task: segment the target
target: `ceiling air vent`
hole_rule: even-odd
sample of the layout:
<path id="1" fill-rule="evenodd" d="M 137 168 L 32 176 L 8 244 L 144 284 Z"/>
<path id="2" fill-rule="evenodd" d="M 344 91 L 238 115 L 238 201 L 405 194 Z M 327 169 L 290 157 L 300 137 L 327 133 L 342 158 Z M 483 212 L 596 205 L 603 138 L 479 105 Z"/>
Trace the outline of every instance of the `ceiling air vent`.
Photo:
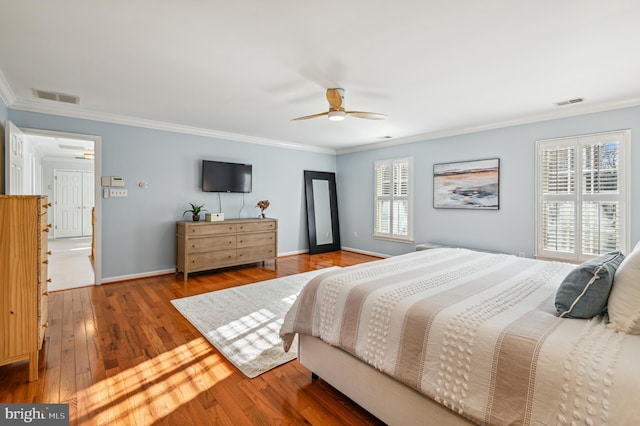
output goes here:
<path id="1" fill-rule="evenodd" d="M 73 104 L 79 104 L 79 97 L 67 94 L 56 92 L 46 91 L 34 89 L 35 94 L 37 98 L 42 99 Z"/>
<path id="2" fill-rule="evenodd" d="M 573 104 L 580 103 L 584 101 L 584 98 L 574 98 L 576 99 L 564 100 L 566 101 L 556 102 L 555 105 L 558 106 L 563 106 Z"/>
<path id="3" fill-rule="evenodd" d="M 58 144 L 58 147 L 62 149 L 80 150 L 84 150 L 86 149 L 84 146 L 80 145 L 74 145 L 62 144 Z"/>

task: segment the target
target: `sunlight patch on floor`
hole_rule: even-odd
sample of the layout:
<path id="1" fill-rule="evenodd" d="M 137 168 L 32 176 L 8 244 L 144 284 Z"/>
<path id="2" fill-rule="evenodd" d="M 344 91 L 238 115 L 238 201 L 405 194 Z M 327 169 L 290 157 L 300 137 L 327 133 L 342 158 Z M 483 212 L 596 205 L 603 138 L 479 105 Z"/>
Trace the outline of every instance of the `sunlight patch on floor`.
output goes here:
<path id="1" fill-rule="evenodd" d="M 211 388 L 232 374 L 233 370 L 224 362 L 224 358 L 211 350 L 211 345 L 203 338 L 197 338 L 172 350 L 161 354 L 152 359 L 142 360 L 134 366 L 123 371 L 112 370 L 106 371 L 109 377 L 78 392 L 77 419 L 72 419 L 80 424 L 90 421 L 99 424 L 122 424 L 133 423 L 139 425 L 152 425 L 172 412 L 180 406 L 195 398 L 201 393 Z"/>

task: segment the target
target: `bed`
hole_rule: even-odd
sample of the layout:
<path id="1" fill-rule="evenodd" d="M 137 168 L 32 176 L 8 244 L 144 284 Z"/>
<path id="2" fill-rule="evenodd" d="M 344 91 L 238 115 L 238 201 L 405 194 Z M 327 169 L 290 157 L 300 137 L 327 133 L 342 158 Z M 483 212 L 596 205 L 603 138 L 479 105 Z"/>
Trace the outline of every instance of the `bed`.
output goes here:
<path id="1" fill-rule="evenodd" d="M 607 315 L 599 315 L 590 319 L 558 318 L 554 302 L 558 287 L 575 265 L 451 248 L 437 248 L 330 271 L 309 281 L 286 316 L 281 331 L 286 351 L 299 333 L 299 359 L 301 363 L 387 424 L 415 424 L 429 418 L 430 424 L 544 425 L 559 424 L 635 424 L 640 417 L 640 364 L 636 361 L 640 350 L 640 337 L 618 332 L 607 325 Z"/>

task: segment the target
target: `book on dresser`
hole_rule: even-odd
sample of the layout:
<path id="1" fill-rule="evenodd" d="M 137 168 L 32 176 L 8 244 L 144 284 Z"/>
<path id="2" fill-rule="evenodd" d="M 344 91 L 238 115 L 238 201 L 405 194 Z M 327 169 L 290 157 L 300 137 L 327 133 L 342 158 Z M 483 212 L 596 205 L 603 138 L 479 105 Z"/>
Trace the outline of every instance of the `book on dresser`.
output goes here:
<path id="1" fill-rule="evenodd" d="M 0 195 L 0 365 L 29 360 L 29 381 L 35 381 L 38 377 L 38 353 L 42 346 L 47 323 L 48 269 L 48 234 L 51 226 L 48 222 L 47 210 L 51 206 L 46 196 L 28 195 Z"/>
<path id="2" fill-rule="evenodd" d="M 262 219 L 235 219 L 213 222 L 180 221 L 176 223 L 176 272 L 182 272 L 186 282 L 189 273 L 226 267 L 272 260 L 277 264 L 277 219 L 269 218 Z"/>

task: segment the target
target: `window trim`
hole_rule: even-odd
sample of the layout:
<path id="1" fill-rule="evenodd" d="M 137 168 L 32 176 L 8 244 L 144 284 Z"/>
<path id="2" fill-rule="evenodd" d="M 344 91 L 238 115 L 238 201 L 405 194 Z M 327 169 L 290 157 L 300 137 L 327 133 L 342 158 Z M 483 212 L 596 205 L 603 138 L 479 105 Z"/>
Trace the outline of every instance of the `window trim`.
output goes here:
<path id="1" fill-rule="evenodd" d="M 575 253 L 563 253 L 544 250 L 543 245 L 542 208 L 544 199 L 542 191 L 543 186 L 542 159 L 542 147 L 553 145 L 562 146 L 576 146 L 576 171 L 575 176 L 576 196 L 555 196 L 559 200 L 565 199 L 575 201 L 578 208 L 583 200 L 594 197 L 588 194 L 585 198 L 582 193 L 580 149 L 591 139 L 613 137 L 619 139 L 619 169 L 622 176 L 619 181 L 621 196 L 614 196 L 621 204 L 620 211 L 621 215 L 620 250 L 628 254 L 630 245 L 631 219 L 630 209 L 631 205 L 631 160 L 630 156 L 631 134 L 630 129 L 593 133 L 567 137 L 537 140 L 535 146 L 535 257 L 541 259 L 558 260 L 579 263 L 598 256 L 582 254 L 582 243 L 580 230 L 581 207 L 576 213 L 576 248 Z M 612 196 L 604 194 L 598 200 L 605 200 Z"/>
<path id="2" fill-rule="evenodd" d="M 378 160 L 374 161 L 374 197 L 373 222 L 374 228 L 373 239 L 383 240 L 406 243 L 413 243 L 414 239 L 413 235 L 414 229 L 413 225 L 414 193 L 414 164 L 413 157 L 401 157 L 392 159 Z M 395 162 L 408 162 L 408 192 L 407 197 L 408 203 L 407 234 L 406 236 L 394 234 L 392 232 L 386 233 L 376 231 L 376 222 L 378 203 L 377 170 L 382 165 L 389 165 L 393 166 Z M 393 225 L 389 228 L 393 229 Z M 392 195 L 391 200 L 394 200 Z"/>

